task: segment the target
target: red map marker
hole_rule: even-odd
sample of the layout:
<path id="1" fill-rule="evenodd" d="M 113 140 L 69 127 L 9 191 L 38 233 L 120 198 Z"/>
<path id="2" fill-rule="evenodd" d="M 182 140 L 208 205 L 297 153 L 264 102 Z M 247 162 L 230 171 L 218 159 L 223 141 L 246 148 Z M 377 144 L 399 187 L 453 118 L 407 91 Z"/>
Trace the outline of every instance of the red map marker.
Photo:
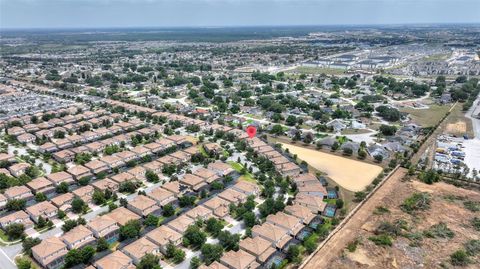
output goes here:
<path id="1" fill-rule="evenodd" d="M 246 130 L 248 135 L 249 135 L 250 138 L 253 138 L 255 135 L 257 130 L 255 126 L 251 125 L 249 126 L 248 126 Z"/>

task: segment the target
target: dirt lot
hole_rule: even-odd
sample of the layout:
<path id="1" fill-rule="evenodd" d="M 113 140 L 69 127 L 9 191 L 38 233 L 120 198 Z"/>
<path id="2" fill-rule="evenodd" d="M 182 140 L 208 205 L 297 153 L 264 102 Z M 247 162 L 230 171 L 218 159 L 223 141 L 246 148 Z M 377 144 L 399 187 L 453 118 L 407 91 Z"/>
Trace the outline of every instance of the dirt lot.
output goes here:
<path id="1" fill-rule="evenodd" d="M 480 202 L 480 194 L 474 191 L 462 189 L 443 183 L 428 185 L 415 181 L 402 181 L 406 170 L 398 170 L 378 191 L 350 220 L 342 230 L 338 233 L 320 249 L 304 268 L 312 269 L 323 268 L 456 268 L 450 262 L 450 256 L 454 251 L 464 248 L 464 244 L 469 240 L 480 240 L 480 232 L 473 228 L 471 221 L 475 216 L 480 218 L 480 212 L 472 212 L 465 207 L 464 203 L 468 201 Z M 399 220 L 404 221 L 400 235 L 392 236 L 392 246 L 377 246 L 369 238 L 378 234 L 379 225 L 386 222 L 393 224 Z M 419 192 L 430 193 L 431 201 L 429 209 L 417 211 L 409 214 L 401 210 L 401 204 L 413 194 Z M 449 238 L 433 237 L 429 236 L 424 232 L 440 222 L 444 222 L 453 233 L 453 237 Z M 471 263 L 461 268 L 479 268 L 480 255 L 469 257 Z M 354 251 L 347 250 L 346 246 L 352 246 L 354 241 L 358 242 Z M 377 208 L 380 206 L 384 207 L 382 211 Z"/>
<path id="2" fill-rule="evenodd" d="M 299 146 L 283 143 L 283 148 L 288 148 L 292 154 L 297 154 L 299 159 L 306 161 L 310 165 L 319 170 L 325 173 L 338 184 L 350 191 L 362 191 L 375 179 L 382 170 L 382 167 L 375 165 L 334 155 L 311 149 Z"/>

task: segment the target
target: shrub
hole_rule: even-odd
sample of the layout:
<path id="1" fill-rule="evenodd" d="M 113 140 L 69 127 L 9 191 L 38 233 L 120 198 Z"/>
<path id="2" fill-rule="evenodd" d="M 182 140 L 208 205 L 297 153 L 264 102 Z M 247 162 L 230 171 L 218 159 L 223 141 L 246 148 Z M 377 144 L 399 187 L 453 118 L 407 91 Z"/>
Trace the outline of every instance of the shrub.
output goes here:
<path id="1" fill-rule="evenodd" d="M 470 256 L 475 256 L 480 253 L 480 240 L 469 240 L 469 241 L 465 243 L 465 247 L 466 253 Z"/>
<path id="2" fill-rule="evenodd" d="M 424 235 L 427 237 L 434 238 L 453 238 L 454 236 L 454 232 L 450 229 L 449 229 L 445 223 L 441 222 L 439 223 L 434 225 L 429 228 L 428 230 L 424 231 Z"/>
<path id="3" fill-rule="evenodd" d="M 403 211 L 410 214 L 416 211 L 421 210 L 426 210 L 430 208 L 431 199 L 429 194 L 427 193 L 415 193 L 405 200 L 401 206 L 400 206 Z"/>
<path id="4" fill-rule="evenodd" d="M 370 239 L 375 245 L 384 246 L 392 246 L 392 239 L 389 235 L 383 234 L 378 235 L 369 237 L 369 241 Z"/>
<path id="5" fill-rule="evenodd" d="M 467 254 L 464 250 L 458 250 L 451 254 L 450 259 L 451 264 L 455 266 L 463 266 L 467 265 L 470 261 Z"/>

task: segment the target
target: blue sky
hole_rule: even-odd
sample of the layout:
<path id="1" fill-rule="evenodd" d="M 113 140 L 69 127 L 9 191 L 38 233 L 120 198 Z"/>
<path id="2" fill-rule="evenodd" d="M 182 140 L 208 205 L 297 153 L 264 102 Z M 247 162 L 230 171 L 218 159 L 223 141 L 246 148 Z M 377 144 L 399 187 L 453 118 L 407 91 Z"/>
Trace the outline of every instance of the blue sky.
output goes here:
<path id="1" fill-rule="evenodd" d="M 60 28 L 135 27 L 149 26 L 156 27 L 189 26 L 244 26 L 267 25 L 327 25 L 350 24 L 404 24 L 427 23 L 480 23 L 480 0 L 0 0 L 0 28 Z"/>

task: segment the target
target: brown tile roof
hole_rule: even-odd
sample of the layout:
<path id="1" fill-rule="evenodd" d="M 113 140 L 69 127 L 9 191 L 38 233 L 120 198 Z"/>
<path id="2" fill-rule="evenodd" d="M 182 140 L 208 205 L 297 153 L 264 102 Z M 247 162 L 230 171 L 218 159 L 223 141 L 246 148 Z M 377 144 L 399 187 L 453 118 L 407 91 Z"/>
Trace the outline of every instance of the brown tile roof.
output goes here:
<path id="1" fill-rule="evenodd" d="M 221 258 L 221 263 L 226 264 L 228 264 L 230 268 L 235 269 L 253 269 L 258 267 L 260 265 L 255 266 L 256 262 L 255 261 L 255 257 L 245 251 L 241 250 L 236 251 L 236 252 L 232 250 L 233 251 L 226 252 Z"/>
<path id="2" fill-rule="evenodd" d="M 43 240 L 39 244 L 35 246 L 31 249 L 34 254 L 42 258 L 43 258 L 49 257 L 44 261 L 46 265 L 47 264 L 59 257 L 59 256 L 66 255 L 67 251 L 66 246 L 58 237 L 50 237 Z M 53 256 L 47 257 L 53 254 L 54 254 Z"/>
<path id="3" fill-rule="evenodd" d="M 240 241 L 239 244 L 240 249 L 242 249 L 253 255 L 257 257 L 260 262 L 266 262 L 266 261 L 272 254 L 276 252 L 276 249 L 271 246 L 271 242 L 268 241 L 258 236 L 254 238 L 246 238 Z"/>
<path id="4" fill-rule="evenodd" d="M 147 254 L 151 253 L 153 254 L 158 252 L 159 251 L 159 247 L 144 237 L 141 238 L 128 245 L 123 248 L 123 251 L 130 255 L 132 257 L 139 260 L 144 256 Z"/>
<path id="5" fill-rule="evenodd" d="M 182 238 L 182 234 L 181 234 L 169 227 L 164 225 L 163 225 L 159 227 L 146 234 L 146 237 L 153 242 L 159 245 L 163 245 L 164 246 L 170 243 L 176 242 Z"/>
<path id="6" fill-rule="evenodd" d="M 116 250 L 116 251 L 110 254 L 95 262 L 94 266 L 98 269 L 128 269 L 135 268 L 135 267 L 132 263 L 132 259 L 125 254 L 119 250 Z"/>
<path id="7" fill-rule="evenodd" d="M 123 226 L 124 225 L 129 221 L 134 220 L 140 220 L 141 218 L 142 217 L 124 207 L 118 207 L 106 215 L 119 224 Z"/>

